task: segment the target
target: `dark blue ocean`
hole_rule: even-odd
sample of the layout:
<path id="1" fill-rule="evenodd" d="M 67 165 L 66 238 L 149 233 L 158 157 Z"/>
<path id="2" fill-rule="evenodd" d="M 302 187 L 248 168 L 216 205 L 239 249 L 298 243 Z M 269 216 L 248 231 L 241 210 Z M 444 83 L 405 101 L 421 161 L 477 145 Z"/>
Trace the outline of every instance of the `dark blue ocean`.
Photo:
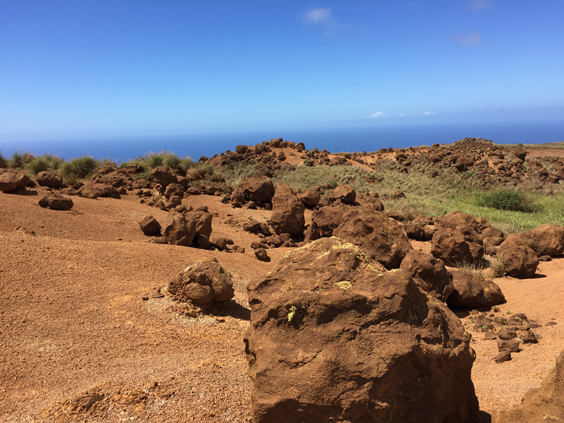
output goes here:
<path id="1" fill-rule="evenodd" d="M 189 156 L 196 161 L 202 156 L 210 157 L 229 149 L 233 151 L 238 144 L 253 145 L 272 138 L 280 138 L 304 143 L 309 151 L 314 147 L 335 152 L 375 151 L 381 148 L 396 147 L 403 147 L 450 143 L 466 137 L 485 138 L 499 144 L 564 142 L 564 120 L 550 121 L 468 124 L 420 124 L 322 130 L 293 130 L 275 131 L 267 130 L 247 133 L 164 136 L 147 136 L 103 138 L 47 139 L 39 139 L 20 141 L 11 140 L 6 133 L 0 139 L 0 152 L 6 157 L 10 157 L 16 151 L 30 152 L 35 155 L 49 153 L 67 159 L 88 155 L 101 159 L 107 158 L 114 161 L 127 161 L 150 152 L 171 151 L 182 157 Z"/>

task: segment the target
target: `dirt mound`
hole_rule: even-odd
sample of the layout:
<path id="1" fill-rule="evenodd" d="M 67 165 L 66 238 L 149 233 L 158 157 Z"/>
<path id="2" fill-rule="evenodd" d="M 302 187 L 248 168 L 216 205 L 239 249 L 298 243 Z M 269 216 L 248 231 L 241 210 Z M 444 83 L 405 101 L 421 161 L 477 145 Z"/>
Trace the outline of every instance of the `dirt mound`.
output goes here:
<path id="1" fill-rule="evenodd" d="M 266 422 L 373 421 L 401 422 L 414 421 L 437 422 L 466 422 L 475 417 L 478 407 L 470 374 L 474 358 L 460 321 L 441 302 L 426 295 L 404 271 L 386 272 L 373 267 L 378 262 L 373 262 L 357 247 L 335 238 L 315 241 L 289 255 L 277 264 L 269 276 L 249 286 L 251 310 L 251 326 L 246 339 L 249 372 L 254 380 L 251 415 L 254 423 Z"/>

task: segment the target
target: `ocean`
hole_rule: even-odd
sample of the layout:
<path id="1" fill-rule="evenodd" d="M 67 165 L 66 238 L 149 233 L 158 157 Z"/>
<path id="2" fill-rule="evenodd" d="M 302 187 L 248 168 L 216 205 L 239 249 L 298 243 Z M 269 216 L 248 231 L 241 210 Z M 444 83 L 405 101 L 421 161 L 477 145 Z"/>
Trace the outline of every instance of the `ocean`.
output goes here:
<path id="1" fill-rule="evenodd" d="M 171 151 L 182 157 L 190 156 L 193 160 L 197 160 L 202 156 L 210 157 L 229 149 L 233 151 L 238 144 L 252 145 L 274 138 L 303 142 L 309 151 L 313 148 L 326 149 L 332 152 L 350 152 L 375 151 L 381 148 L 415 146 L 450 143 L 466 137 L 485 138 L 500 144 L 513 144 L 520 143 L 529 144 L 564 141 L 564 120 L 550 121 L 470 124 L 422 124 L 316 130 L 295 130 L 273 131 L 266 130 L 246 133 L 234 133 L 168 136 L 149 136 L 102 138 L 50 139 L 41 139 L 13 142 L 5 133 L 0 139 L 0 151 L 7 159 L 16 151 L 30 152 L 35 155 L 50 153 L 66 159 L 70 159 L 86 155 L 101 159 L 105 158 L 118 162 L 127 161 L 151 152 Z"/>

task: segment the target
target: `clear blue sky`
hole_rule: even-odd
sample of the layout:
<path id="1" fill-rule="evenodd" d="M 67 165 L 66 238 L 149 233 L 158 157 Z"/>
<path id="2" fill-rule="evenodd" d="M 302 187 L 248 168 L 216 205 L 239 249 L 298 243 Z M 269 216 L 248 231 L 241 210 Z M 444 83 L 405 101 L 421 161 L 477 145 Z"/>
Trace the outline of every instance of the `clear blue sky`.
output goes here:
<path id="1" fill-rule="evenodd" d="M 379 125 L 427 119 L 430 123 L 506 119 L 564 119 L 564 0 L 428 0 L 318 1 L 314 3 L 288 0 L 235 1 L 57 0 L 0 0 L 0 138 L 30 137 L 207 133 L 225 133 L 269 128 L 319 128 Z"/>

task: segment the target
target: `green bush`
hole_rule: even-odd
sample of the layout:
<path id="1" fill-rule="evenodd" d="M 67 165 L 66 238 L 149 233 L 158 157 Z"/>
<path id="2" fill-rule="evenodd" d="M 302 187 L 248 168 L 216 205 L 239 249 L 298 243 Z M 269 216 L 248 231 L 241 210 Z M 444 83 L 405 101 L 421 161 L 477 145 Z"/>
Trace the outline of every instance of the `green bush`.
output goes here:
<path id="1" fill-rule="evenodd" d="M 187 156 L 184 160 L 174 153 L 169 151 L 162 151 L 159 153 L 149 152 L 149 153 L 135 159 L 135 161 L 139 163 L 144 167 L 146 171 L 159 167 L 164 167 L 187 170 L 195 165 L 191 158 Z"/>
<path id="2" fill-rule="evenodd" d="M 23 168 L 24 164 L 23 158 L 23 154 L 19 152 L 15 152 L 12 157 L 12 158 L 9 163 L 11 168 L 17 169 L 19 168 Z"/>
<path id="3" fill-rule="evenodd" d="M 481 206 L 508 211 L 534 212 L 536 209 L 535 205 L 525 193 L 517 190 L 499 190 L 482 194 L 481 199 Z"/>
<path id="4" fill-rule="evenodd" d="M 4 168 L 8 167 L 8 163 L 7 161 L 3 156 L 1 152 L 0 153 L 0 168 Z"/>
<path id="5" fill-rule="evenodd" d="M 56 156 L 47 154 L 33 158 L 24 166 L 29 170 L 36 175 L 40 172 L 45 171 L 55 171 L 59 169 L 61 164 L 63 161 Z"/>
<path id="6" fill-rule="evenodd" d="M 68 179 L 75 178 L 85 178 L 92 173 L 101 166 L 101 162 L 97 160 L 90 156 L 83 156 L 68 162 L 64 162 L 61 168 L 61 173 L 63 177 Z"/>

